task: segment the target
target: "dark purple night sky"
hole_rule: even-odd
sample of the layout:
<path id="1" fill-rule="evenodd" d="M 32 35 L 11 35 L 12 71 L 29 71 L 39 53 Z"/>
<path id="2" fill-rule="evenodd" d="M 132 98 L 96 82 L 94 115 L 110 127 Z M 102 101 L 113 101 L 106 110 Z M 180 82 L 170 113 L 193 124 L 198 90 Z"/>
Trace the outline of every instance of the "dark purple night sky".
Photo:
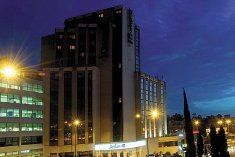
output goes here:
<path id="1" fill-rule="evenodd" d="M 133 9 L 135 13 L 137 22 L 141 29 L 141 46 L 142 70 L 153 75 L 164 76 L 168 86 L 168 113 L 182 112 L 183 108 L 182 95 L 182 87 L 186 88 L 188 94 L 191 111 L 203 115 L 220 113 L 225 114 L 231 114 L 235 115 L 235 52 L 235 0 L 196 0 L 192 1 L 186 0 L 83 0 L 0 0 L 0 54 L 8 52 L 13 46 L 15 51 L 23 47 L 24 54 L 27 58 L 28 63 L 33 64 L 38 64 L 40 57 L 40 37 L 54 32 L 54 28 L 62 26 L 64 19 L 92 11 L 121 4 Z"/>

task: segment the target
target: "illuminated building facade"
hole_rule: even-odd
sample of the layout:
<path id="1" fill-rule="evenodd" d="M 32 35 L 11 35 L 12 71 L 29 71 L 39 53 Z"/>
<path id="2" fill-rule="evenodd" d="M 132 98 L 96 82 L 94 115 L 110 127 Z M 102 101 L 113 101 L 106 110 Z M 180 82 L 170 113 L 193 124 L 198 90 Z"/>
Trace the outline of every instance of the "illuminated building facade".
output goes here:
<path id="1" fill-rule="evenodd" d="M 44 80 L 45 86 L 45 107 L 44 140 L 44 155 L 53 157 L 62 156 L 72 156 L 77 152 L 78 156 L 126 157 L 131 155 L 140 157 L 144 156 L 145 147 L 144 137 L 136 134 L 137 125 L 136 113 L 138 106 L 136 103 L 137 93 L 140 93 L 140 89 L 136 87 L 136 75 L 140 70 L 140 31 L 138 27 L 135 23 L 133 12 L 131 10 L 121 6 L 110 8 L 66 19 L 64 23 L 64 28 L 55 29 L 55 33 L 42 37 L 41 66 L 45 74 Z M 76 127 L 72 122 L 78 119 L 81 122 Z M 152 145 L 153 149 L 158 147 Z"/>
<path id="2" fill-rule="evenodd" d="M 136 72 L 136 112 L 141 114 L 140 115 L 140 119 L 137 120 L 137 136 L 138 138 L 147 137 L 152 138 L 157 137 L 161 137 L 167 134 L 167 124 L 166 103 L 166 82 L 157 78 L 158 77 L 153 77 L 145 73 L 140 72 Z M 154 119 L 150 116 L 148 112 L 152 110 L 157 110 L 159 115 L 155 118 Z"/>
<path id="3" fill-rule="evenodd" d="M 118 5 L 117 7 L 110 8 L 79 16 L 70 18 L 65 20 L 65 27 L 60 29 L 56 29 L 54 34 L 42 37 L 42 49 L 41 62 L 42 68 L 45 73 L 45 92 L 46 98 L 45 103 L 47 107 L 45 111 L 44 153 L 48 156 L 69 155 L 73 155 L 75 148 L 80 156 L 94 154 L 94 145 L 102 143 L 125 142 L 136 141 L 135 110 L 135 71 L 140 71 L 139 50 L 139 30 L 134 21 L 134 16 L 131 10 Z M 76 130 L 72 124 L 74 119 L 79 119 L 81 123 Z"/>
<path id="4" fill-rule="evenodd" d="M 41 157 L 43 152 L 43 144 L 42 146 L 43 138 L 43 104 L 44 106 L 43 97 L 43 93 L 44 91 L 42 81 L 40 78 L 29 78 L 22 76 L 18 76 L 15 78 L 7 78 L 1 75 L 0 76 L 0 156 L 4 156 L 19 157 L 23 156 L 32 157 Z"/>

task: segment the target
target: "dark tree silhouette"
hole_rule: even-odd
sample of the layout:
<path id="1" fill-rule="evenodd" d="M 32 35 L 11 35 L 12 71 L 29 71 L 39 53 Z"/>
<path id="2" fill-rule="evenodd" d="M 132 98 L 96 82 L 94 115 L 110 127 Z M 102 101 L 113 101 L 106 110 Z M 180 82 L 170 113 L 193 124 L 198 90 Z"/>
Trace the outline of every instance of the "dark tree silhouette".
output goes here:
<path id="1" fill-rule="evenodd" d="M 230 156 L 228 151 L 227 150 L 227 141 L 226 137 L 225 132 L 222 126 L 221 126 L 219 131 L 218 134 L 219 148 L 219 153 L 221 157 L 228 157 Z"/>
<path id="2" fill-rule="evenodd" d="M 211 153 L 212 157 L 219 157 L 219 148 L 218 137 L 216 132 L 216 128 L 212 125 L 210 129 L 210 137 L 211 149 Z"/>
<path id="3" fill-rule="evenodd" d="M 185 122 L 184 126 L 186 137 L 187 148 L 186 151 L 186 157 L 196 157 L 196 149 L 194 141 L 193 129 L 192 124 L 190 113 L 188 106 L 187 98 L 185 90 L 183 88 L 184 104 L 184 122 Z"/>
<path id="4" fill-rule="evenodd" d="M 201 132 L 199 129 L 199 132 L 197 136 L 197 153 L 198 157 L 202 157 L 203 153 L 204 153 L 203 149 L 204 149 L 203 137 Z"/>

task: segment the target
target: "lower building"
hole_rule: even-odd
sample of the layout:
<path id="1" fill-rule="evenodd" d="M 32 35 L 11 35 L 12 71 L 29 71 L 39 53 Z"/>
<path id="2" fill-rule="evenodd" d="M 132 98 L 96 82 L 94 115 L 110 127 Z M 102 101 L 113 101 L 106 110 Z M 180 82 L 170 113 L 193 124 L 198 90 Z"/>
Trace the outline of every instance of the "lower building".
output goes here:
<path id="1" fill-rule="evenodd" d="M 0 69 L 1 73 L 0 74 L 0 156 L 13 156 L 21 157 L 25 156 L 30 157 L 41 157 L 43 152 L 43 146 L 42 144 L 43 140 L 42 135 L 43 137 L 43 91 L 44 93 L 42 82 L 40 79 L 36 78 L 32 79 L 20 74 L 15 75 L 13 68 L 9 66 L 4 69 Z"/>
<path id="2" fill-rule="evenodd" d="M 145 73 L 140 72 L 136 72 L 136 113 L 139 114 L 139 118 L 136 123 L 137 129 L 137 137 L 140 139 L 144 137 L 146 138 L 150 138 L 161 137 L 167 134 L 167 124 L 166 103 L 166 82 L 155 77 L 153 77 Z M 158 114 L 157 117 L 153 118 L 152 116 L 149 116 L 150 112 L 154 110 L 156 110 Z"/>

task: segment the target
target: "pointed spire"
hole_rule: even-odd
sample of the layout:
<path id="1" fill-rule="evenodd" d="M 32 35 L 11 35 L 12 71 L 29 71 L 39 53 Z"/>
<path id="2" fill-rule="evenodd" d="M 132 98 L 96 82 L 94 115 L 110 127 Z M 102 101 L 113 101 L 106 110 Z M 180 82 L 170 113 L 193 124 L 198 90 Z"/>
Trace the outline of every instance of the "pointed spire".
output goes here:
<path id="1" fill-rule="evenodd" d="M 183 87 L 183 91 L 184 101 L 184 111 L 188 111 L 188 104 L 186 92 L 184 88 Z"/>
<path id="2" fill-rule="evenodd" d="M 191 119 L 190 112 L 188 107 L 188 103 L 186 93 L 184 87 L 183 89 L 184 105 L 184 126 L 186 137 L 187 149 L 186 153 L 186 157 L 196 157 L 196 149 L 194 141 L 193 129 Z"/>

